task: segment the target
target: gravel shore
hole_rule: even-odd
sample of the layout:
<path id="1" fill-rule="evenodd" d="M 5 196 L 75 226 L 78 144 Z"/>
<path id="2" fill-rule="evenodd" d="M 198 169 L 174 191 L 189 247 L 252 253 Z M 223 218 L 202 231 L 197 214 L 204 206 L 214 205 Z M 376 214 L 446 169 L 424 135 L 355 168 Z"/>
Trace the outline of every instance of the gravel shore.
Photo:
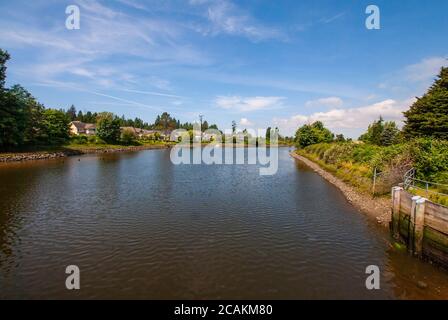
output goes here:
<path id="1" fill-rule="evenodd" d="M 37 160 L 46 160 L 50 159 L 63 158 L 71 156 L 77 156 L 85 154 L 99 154 L 106 153 L 125 152 L 145 150 L 156 149 L 165 149 L 170 147 L 166 145 L 145 145 L 143 146 L 125 146 L 117 148 L 106 148 L 102 147 L 96 148 L 65 148 L 61 150 L 55 151 L 42 151 L 32 152 L 10 153 L 6 153 L 0 154 L 0 162 L 19 162 Z"/>
<path id="2" fill-rule="evenodd" d="M 386 227 L 389 226 L 391 215 L 391 204 L 390 199 L 382 198 L 377 198 L 373 199 L 371 195 L 367 195 L 359 192 L 355 188 L 350 186 L 330 173 L 321 168 L 319 165 L 308 159 L 293 152 L 289 154 L 294 158 L 304 163 L 325 179 L 340 189 L 350 203 L 362 212 L 375 219 L 380 224 Z"/>

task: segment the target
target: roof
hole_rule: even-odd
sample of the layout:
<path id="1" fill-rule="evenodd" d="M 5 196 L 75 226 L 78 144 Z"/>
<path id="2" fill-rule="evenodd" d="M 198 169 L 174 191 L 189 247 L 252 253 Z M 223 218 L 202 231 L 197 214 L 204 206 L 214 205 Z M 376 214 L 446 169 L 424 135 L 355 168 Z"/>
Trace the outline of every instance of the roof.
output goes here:
<path id="1" fill-rule="evenodd" d="M 80 121 L 73 121 L 72 120 L 71 125 L 74 125 L 78 130 L 83 129 L 85 129 L 86 124 Z"/>
<path id="2" fill-rule="evenodd" d="M 79 130 L 92 129 L 96 129 L 96 124 L 85 123 L 80 121 L 73 121 L 72 120 L 71 125 L 73 125 Z"/>

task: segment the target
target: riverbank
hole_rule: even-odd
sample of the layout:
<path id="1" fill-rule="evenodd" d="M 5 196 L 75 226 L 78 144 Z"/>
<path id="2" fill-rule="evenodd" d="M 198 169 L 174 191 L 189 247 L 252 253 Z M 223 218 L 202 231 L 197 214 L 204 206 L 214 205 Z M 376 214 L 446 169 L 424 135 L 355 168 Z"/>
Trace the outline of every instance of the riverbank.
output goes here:
<path id="1" fill-rule="evenodd" d="M 349 202 L 359 210 L 366 214 L 370 217 L 375 219 L 381 225 L 385 227 L 389 227 L 391 206 L 390 202 L 391 200 L 387 197 L 374 198 L 370 195 L 362 193 L 327 171 L 323 169 L 316 163 L 300 155 L 293 151 L 289 155 L 305 164 L 329 182 L 341 190 Z"/>
<path id="2" fill-rule="evenodd" d="M 73 156 L 77 156 L 85 154 L 99 154 L 104 153 L 127 152 L 156 149 L 163 149 L 170 148 L 171 144 L 167 143 L 159 143 L 157 144 L 148 144 L 136 146 L 106 145 L 71 145 L 60 147 L 50 148 L 47 150 L 41 150 L 5 153 L 0 153 L 0 163 L 4 162 L 17 162 L 43 160 L 62 158 Z"/>

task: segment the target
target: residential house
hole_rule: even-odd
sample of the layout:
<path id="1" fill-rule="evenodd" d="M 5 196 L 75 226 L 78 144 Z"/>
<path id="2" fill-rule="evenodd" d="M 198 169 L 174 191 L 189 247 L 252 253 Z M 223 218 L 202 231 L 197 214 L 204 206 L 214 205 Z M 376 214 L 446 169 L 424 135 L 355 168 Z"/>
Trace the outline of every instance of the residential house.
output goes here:
<path id="1" fill-rule="evenodd" d="M 70 133 L 73 135 L 79 135 L 83 134 L 88 135 L 95 135 L 96 133 L 96 124 L 92 124 L 86 123 L 79 121 L 74 121 L 69 124 L 70 129 Z"/>

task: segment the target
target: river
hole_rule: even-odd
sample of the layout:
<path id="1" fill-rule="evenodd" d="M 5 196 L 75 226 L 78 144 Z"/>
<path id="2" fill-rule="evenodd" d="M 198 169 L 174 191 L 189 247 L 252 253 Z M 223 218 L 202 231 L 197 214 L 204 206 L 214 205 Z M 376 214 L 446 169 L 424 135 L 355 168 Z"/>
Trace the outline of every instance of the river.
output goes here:
<path id="1" fill-rule="evenodd" d="M 388 232 L 351 206 L 340 191 L 311 170 L 290 157 L 288 148 L 279 148 L 279 167 L 276 175 L 260 177 L 258 165 L 172 165 L 169 150 L 157 150 L 76 157 L 54 160 L 0 165 L 0 298 L 36 299 L 56 298 L 216 299 L 403 299 L 448 298 L 448 273 L 397 250 L 391 244 Z M 65 267 L 77 264 L 81 273 L 81 290 L 70 291 L 65 288 Z M 377 265 L 381 272 L 381 290 L 367 290 L 365 285 L 367 265 Z"/>

